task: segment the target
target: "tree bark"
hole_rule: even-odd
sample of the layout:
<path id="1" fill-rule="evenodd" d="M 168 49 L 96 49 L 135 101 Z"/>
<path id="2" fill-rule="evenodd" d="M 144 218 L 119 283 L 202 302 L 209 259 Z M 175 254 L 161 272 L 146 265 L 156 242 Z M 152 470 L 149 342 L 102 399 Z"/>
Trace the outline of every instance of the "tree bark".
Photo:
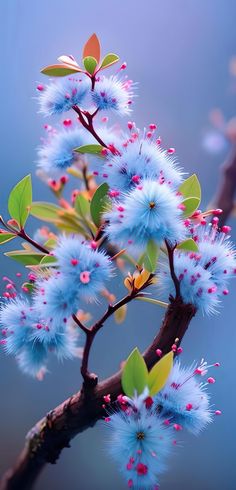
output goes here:
<path id="1" fill-rule="evenodd" d="M 26 444 L 15 465 L 12 469 L 8 470 L 1 481 L 0 490 L 30 490 L 32 487 L 44 466 L 48 463 L 55 464 L 62 450 L 69 446 L 70 441 L 79 433 L 94 425 L 97 421 L 105 416 L 103 405 L 104 401 L 103 397 L 109 393 L 112 401 L 115 401 L 118 395 L 122 393 L 121 382 L 121 370 L 112 376 L 98 383 L 96 387 L 90 387 L 83 388 L 49 413 L 32 428 L 26 438 Z M 161 349 L 164 354 L 170 351 L 177 337 L 179 339 L 178 344 L 179 345 L 185 333 L 192 318 L 194 317 L 196 310 L 192 304 L 185 305 L 180 298 L 172 299 L 167 310 L 160 330 L 151 344 L 143 354 L 149 370 L 156 363 L 158 358 L 156 352 L 157 349 Z"/>

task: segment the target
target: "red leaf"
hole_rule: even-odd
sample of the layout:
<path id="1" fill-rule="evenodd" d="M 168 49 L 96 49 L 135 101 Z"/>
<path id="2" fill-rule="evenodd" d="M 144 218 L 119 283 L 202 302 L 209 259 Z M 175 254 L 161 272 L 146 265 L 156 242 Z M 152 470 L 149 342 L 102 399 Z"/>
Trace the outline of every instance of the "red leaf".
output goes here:
<path id="1" fill-rule="evenodd" d="M 90 56 L 94 57 L 99 64 L 100 58 L 100 43 L 98 38 L 96 34 L 94 33 L 88 40 L 85 44 L 83 50 L 83 58 Z"/>

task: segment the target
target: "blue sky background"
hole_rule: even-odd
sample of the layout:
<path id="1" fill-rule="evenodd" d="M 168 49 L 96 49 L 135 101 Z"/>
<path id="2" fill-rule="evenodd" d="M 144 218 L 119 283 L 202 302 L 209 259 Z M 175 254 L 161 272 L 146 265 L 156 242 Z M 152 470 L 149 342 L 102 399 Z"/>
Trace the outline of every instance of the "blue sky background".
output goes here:
<path id="1" fill-rule="evenodd" d="M 35 81 L 43 81 L 39 68 L 55 61 L 59 55 L 67 53 L 80 57 L 82 45 L 94 30 L 102 40 L 103 52 L 116 51 L 128 64 L 127 72 L 132 79 L 139 82 L 134 118 L 139 128 L 151 122 L 157 122 L 165 146 L 174 146 L 186 172 L 197 172 L 202 183 L 205 204 L 209 201 L 217 185 L 219 167 L 225 156 L 224 152 L 217 155 L 207 154 L 202 147 L 202 136 L 208 124 L 208 112 L 215 107 L 220 107 L 228 118 L 235 114 L 235 93 L 231 90 L 228 68 L 230 58 L 236 54 L 236 4 L 234 0 L 151 0 L 147 2 L 95 0 L 42 0 L 35 2 L 28 0 L 11 0 L 0 4 L 1 31 L 0 36 L 1 64 L 1 169 L 0 188 L 1 214 L 6 213 L 6 201 L 10 188 L 27 173 L 32 172 L 35 199 L 49 199 L 49 193 L 34 175 L 36 152 L 44 121 L 38 113 L 35 98 Z M 235 312 L 236 285 L 233 284 L 221 315 L 211 318 L 202 318 L 199 314 L 192 323 L 184 341 L 183 361 L 190 362 L 205 356 L 209 361 L 220 361 L 223 367 L 217 372 L 217 383 L 212 387 L 213 403 L 224 412 L 201 437 L 195 438 L 182 434 L 183 443 L 170 460 L 169 472 L 162 477 L 162 490 L 177 488 L 184 490 L 212 490 L 216 488 L 231 490 L 236 489 L 235 444 L 235 347 L 236 343 Z M 13 360 L 0 353 L 0 440 L 1 450 L 0 471 L 4 470 L 14 459 L 22 445 L 26 432 L 44 414 L 80 387 L 79 363 L 51 364 L 51 372 L 42 383 L 24 377 L 18 370 Z M 69 489 L 124 490 L 125 485 L 115 466 L 109 459 L 104 448 L 104 433 L 98 425 L 74 439 L 71 450 L 65 450 L 56 466 L 48 466 L 37 483 L 36 490 L 60 490 Z M 116 326 L 110 321 L 96 340 L 91 366 L 102 378 L 117 369 L 121 358 L 125 358 L 134 345 L 144 348 L 151 340 L 160 323 L 162 312 L 152 306 L 147 310 L 140 304 L 130 305 L 127 321 L 124 325 Z M 18 268 L 5 257 L 0 257 L 1 275 L 14 274 Z M 36 223 L 32 221 L 29 225 L 31 231 Z M 124 291 L 120 285 L 119 295 Z"/>

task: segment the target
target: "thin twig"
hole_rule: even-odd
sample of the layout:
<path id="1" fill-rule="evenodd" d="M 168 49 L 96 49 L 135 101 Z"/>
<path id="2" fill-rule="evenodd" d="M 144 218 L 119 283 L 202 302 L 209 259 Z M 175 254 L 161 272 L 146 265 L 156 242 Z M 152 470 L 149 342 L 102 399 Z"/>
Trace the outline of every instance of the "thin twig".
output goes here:
<path id="1" fill-rule="evenodd" d="M 165 240 L 166 247 L 167 249 L 169 262 L 170 272 L 175 288 L 176 294 L 176 298 L 180 297 L 180 284 L 178 279 L 175 273 L 174 266 L 174 253 L 176 246 L 176 245 L 172 247 L 168 241 L 169 240 Z"/>

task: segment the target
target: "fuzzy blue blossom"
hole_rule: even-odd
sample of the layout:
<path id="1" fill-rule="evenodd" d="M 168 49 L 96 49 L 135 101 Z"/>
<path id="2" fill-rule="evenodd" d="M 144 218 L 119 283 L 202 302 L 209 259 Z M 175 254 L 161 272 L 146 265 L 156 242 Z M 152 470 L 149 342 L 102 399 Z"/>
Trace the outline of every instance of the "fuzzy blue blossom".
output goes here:
<path id="1" fill-rule="evenodd" d="M 192 433 L 196 435 L 206 427 L 212 420 L 212 411 L 210 407 L 210 399 L 207 390 L 208 383 L 202 381 L 202 376 L 207 373 L 208 367 L 204 363 L 199 366 L 195 364 L 187 368 L 181 366 L 180 362 L 176 361 L 165 386 L 155 397 L 155 406 L 161 408 L 161 416 L 166 418 L 170 423 L 178 425 L 185 428 Z"/>
<path id="2" fill-rule="evenodd" d="M 33 341 L 35 342 L 30 342 L 26 343 L 17 357 L 17 362 L 22 372 L 31 376 L 36 377 L 42 370 L 46 371 L 46 367 L 48 358 L 48 352 L 46 347 L 42 343 L 38 341 Z"/>
<path id="3" fill-rule="evenodd" d="M 109 77 L 102 76 L 96 83 L 93 91 L 92 92 L 92 98 L 93 102 L 97 109 L 101 110 L 118 112 L 121 116 L 129 113 L 131 109 L 130 107 L 132 100 L 133 96 L 132 85 L 132 81 L 128 80 L 122 80 L 114 76 Z"/>
<path id="4" fill-rule="evenodd" d="M 83 242 L 79 237 L 61 237 L 58 245 L 55 250 L 55 255 L 58 261 L 59 268 L 68 288 L 75 288 L 77 292 L 78 298 L 82 298 L 90 301 L 94 299 L 99 291 L 104 287 L 106 281 L 111 277 L 112 269 L 112 264 L 105 252 L 92 249 L 89 244 Z"/>
<path id="5" fill-rule="evenodd" d="M 76 284 L 70 281 L 69 277 L 61 273 L 56 273 L 47 278 L 37 282 L 37 289 L 34 298 L 34 305 L 36 309 L 40 314 L 41 318 L 47 322 L 48 327 L 53 333 L 55 329 L 60 328 L 62 323 L 66 323 L 68 318 L 77 311 L 79 305 Z"/>
<path id="6" fill-rule="evenodd" d="M 52 177 L 57 177 L 63 175 L 69 167 L 79 162 L 84 160 L 84 156 L 75 152 L 74 149 L 80 146 L 93 143 L 93 138 L 87 134 L 83 129 L 76 128 L 74 129 L 63 130 L 50 136 L 38 150 L 38 167 Z"/>
<path id="7" fill-rule="evenodd" d="M 158 489 L 159 479 L 159 475 L 166 469 L 166 458 L 171 450 L 172 442 L 172 433 L 170 429 L 165 427 L 161 418 L 155 413 L 143 406 L 140 410 L 135 411 L 130 408 L 125 411 L 118 411 L 111 415 L 106 423 L 106 426 L 110 432 L 108 440 L 108 448 L 111 455 L 114 460 L 118 464 L 118 468 L 124 476 L 129 488 L 140 489 Z"/>
<path id="8" fill-rule="evenodd" d="M 145 246 L 151 238 L 159 244 L 165 239 L 174 243 L 180 241 L 184 235 L 184 229 L 181 217 L 182 214 L 180 197 L 165 183 L 161 184 L 157 182 L 149 180 L 145 180 L 142 185 L 124 195 L 122 199 L 118 202 L 114 202 L 112 211 L 105 214 L 105 217 L 109 222 L 107 229 L 108 236 L 111 241 L 125 247 L 129 244 L 141 247 Z"/>
<path id="9" fill-rule="evenodd" d="M 7 354 L 13 355 L 17 355 L 28 340 L 31 330 L 32 319 L 32 315 L 29 302 L 19 298 L 15 298 L 17 299 L 12 300 L 7 303 L 1 305 L 0 318 L 0 324 L 2 332 L 6 338 L 5 346 L 4 347 Z"/>
<path id="10" fill-rule="evenodd" d="M 215 313 L 221 301 L 222 297 L 228 294 L 228 286 L 230 278 L 235 277 L 236 267 L 236 252 L 226 233 L 218 231 L 217 228 L 211 225 L 205 226 L 198 226 L 192 230 L 192 235 L 198 246 L 199 250 L 197 253 L 189 252 L 191 253 L 181 252 L 176 250 L 174 254 L 174 266 L 175 272 L 180 284 L 180 292 L 184 302 L 193 304 L 204 314 Z M 159 279 L 160 291 L 167 295 L 174 294 L 174 286 L 167 263 L 160 264 Z"/>
<path id="11" fill-rule="evenodd" d="M 114 155 L 108 155 L 103 166 L 104 172 L 107 176 L 107 181 L 111 189 L 115 189 L 121 192 L 127 191 L 142 183 L 143 179 L 149 179 L 155 181 L 164 182 L 176 189 L 180 184 L 183 177 L 183 173 L 178 164 L 174 156 L 169 154 L 149 138 L 142 137 L 134 140 L 130 139 L 124 140 L 122 147 L 119 147 L 119 152 Z"/>
<path id="12" fill-rule="evenodd" d="M 49 354 L 54 353 L 59 360 L 65 359 L 69 359 L 77 355 L 77 343 L 78 337 L 65 321 L 63 321 L 61 316 L 55 315 L 53 320 L 46 321 L 42 316 L 44 312 L 43 308 L 33 302 L 32 304 L 20 298 L 17 298 L 1 306 L 0 319 L 1 331 L 4 338 L 2 342 L 6 353 L 15 356 L 21 370 L 29 375 L 36 376 L 42 369 L 45 370 Z"/>
<path id="13" fill-rule="evenodd" d="M 80 105 L 84 101 L 85 97 L 90 91 L 90 82 L 88 77 L 81 75 L 75 76 L 71 75 L 66 77 L 62 77 L 56 80 L 52 80 L 50 84 L 46 85 L 42 91 L 40 91 L 39 99 L 40 111 L 42 113 L 46 116 L 50 116 L 56 114 L 60 114 L 65 112 L 69 110 L 75 105 Z"/>

